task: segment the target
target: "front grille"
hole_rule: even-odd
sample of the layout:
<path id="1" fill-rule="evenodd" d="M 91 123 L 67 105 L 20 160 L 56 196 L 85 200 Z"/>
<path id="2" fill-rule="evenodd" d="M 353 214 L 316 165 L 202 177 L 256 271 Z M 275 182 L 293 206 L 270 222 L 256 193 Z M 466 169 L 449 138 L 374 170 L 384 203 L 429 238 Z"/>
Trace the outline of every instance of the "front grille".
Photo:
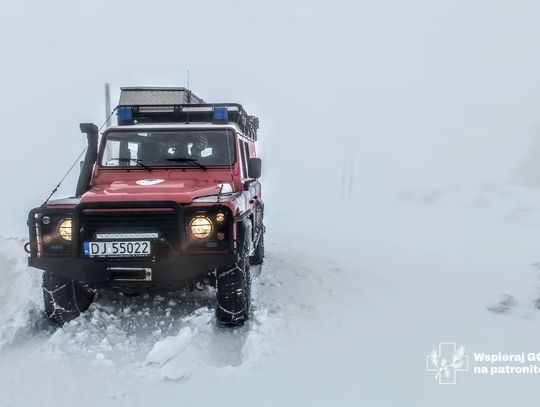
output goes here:
<path id="1" fill-rule="evenodd" d="M 178 220 L 178 216 L 174 210 L 162 210 L 158 211 L 142 210 L 125 211 L 109 210 L 85 210 L 81 216 L 81 233 L 82 241 L 96 241 L 96 233 L 144 233 L 159 232 L 159 239 L 152 242 L 152 251 L 156 257 L 164 257 L 180 250 L 180 236 Z"/>

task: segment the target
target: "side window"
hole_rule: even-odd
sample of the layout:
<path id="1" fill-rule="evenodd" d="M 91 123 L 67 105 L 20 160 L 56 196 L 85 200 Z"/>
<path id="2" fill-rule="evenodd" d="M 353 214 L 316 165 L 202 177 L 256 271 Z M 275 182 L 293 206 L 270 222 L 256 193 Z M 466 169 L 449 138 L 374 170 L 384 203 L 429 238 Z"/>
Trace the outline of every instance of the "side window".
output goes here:
<path id="1" fill-rule="evenodd" d="M 248 178 L 249 178 L 248 171 L 248 161 L 250 157 L 249 150 L 249 146 L 247 142 L 243 142 L 244 155 L 245 159 L 245 165 L 244 163 L 245 169 L 245 177 Z"/>
<path id="2" fill-rule="evenodd" d="M 244 146 L 246 153 L 245 151 L 246 157 L 246 166 L 247 164 L 247 163 L 250 157 L 249 146 L 250 145 L 246 142 L 244 142 Z"/>
<path id="3" fill-rule="evenodd" d="M 246 147 L 245 149 L 246 144 L 244 141 L 240 140 L 240 153 L 241 157 L 242 169 L 243 176 L 244 178 L 248 178 L 247 171 L 247 166 Z"/>

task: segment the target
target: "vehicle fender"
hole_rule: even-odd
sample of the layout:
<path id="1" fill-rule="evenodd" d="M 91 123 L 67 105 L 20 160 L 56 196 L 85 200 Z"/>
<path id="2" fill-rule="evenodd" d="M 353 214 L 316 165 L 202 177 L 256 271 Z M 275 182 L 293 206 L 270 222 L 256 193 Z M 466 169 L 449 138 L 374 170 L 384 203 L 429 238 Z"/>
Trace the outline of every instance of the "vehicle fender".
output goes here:
<path id="1" fill-rule="evenodd" d="M 254 201 L 253 208 L 253 212 L 251 216 L 253 228 L 252 233 L 252 238 L 254 243 L 257 244 L 261 238 L 265 231 L 263 220 L 264 218 L 264 202 L 259 198 Z"/>
<path id="2" fill-rule="evenodd" d="M 253 252 L 252 225 L 251 219 L 248 217 L 240 218 L 236 223 L 237 232 L 236 235 L 236 248 L 238 259 L 241 255 L 243 252 L 247 257 Z"/>

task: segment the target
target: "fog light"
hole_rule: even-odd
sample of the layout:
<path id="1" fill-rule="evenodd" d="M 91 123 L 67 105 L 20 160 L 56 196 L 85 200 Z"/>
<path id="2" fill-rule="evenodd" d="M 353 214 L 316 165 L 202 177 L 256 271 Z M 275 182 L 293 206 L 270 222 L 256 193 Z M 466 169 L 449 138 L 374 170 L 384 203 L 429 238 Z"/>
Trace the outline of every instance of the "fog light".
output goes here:
<path id="1" fill-rule="evenodd" d="M 43 216 L 42 221 L 43 224 L 48 225 L 50 224 L 51 220 L 52 219 L 48 216 Z"/>
<path id="2" fill-rule="evenodd" d="M 50 235 L 47 235 L 43 236 L 43 242 L 47 244 L 48 244 L 52 241 L 52 237 Z"/>
<path id="3" fill-rule="evenodd" d="M 223 240 L 225 236 L 224 233 L 220 233 L 222 232 L 218 233 L 217 234 L 216 236 L 218 240 Z"/>
<path id="4" fill-rule="evenodd" d="M 71 241 L 72 239 L 72 220 L 68 218 L 69 219 L 65 219 L 61 222 L 60 223 L 58 228 L 59 232 L 61 238 L 67 241 Z"/>
<path id="5" fill-rule="evenodd" d="M 225 219 L 225 214 L 220 212 L 216 215 L 216 220 L 218 223 L 222 223 Z"/>
<path id="6" fill-rule="evenodd" d="M 190 223 L 190 231 L 193 237 L 200 239 L 208 238 L 212 232 L 212 223 L 207 217 L 203 216 L 196 216 Z"/>

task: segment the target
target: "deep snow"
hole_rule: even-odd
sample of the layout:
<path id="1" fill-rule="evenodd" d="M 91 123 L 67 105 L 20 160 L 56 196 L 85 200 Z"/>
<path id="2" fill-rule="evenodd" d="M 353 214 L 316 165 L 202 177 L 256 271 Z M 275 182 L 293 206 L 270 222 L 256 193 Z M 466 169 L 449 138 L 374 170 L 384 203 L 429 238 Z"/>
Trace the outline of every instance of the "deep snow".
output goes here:
<path id="1" fill-rule="evenodd" d="M 536 376 L 476 376 L 470 372 L 459 374 L 457 386 L 440 386 L 425 368 L 426 355 L 442 340 L 464 345 L 467 352 L 540 352 L 538 302 L 540 296 L 538 238 L 540 227 L 540 190 L 491 186 L 472 189 L 455 186 L 441 189 L 405 191 L 390 198 L 342 201 L 342 212 L 331 217 L 288 205 L 291 216 L 278 216 L 277 209 L 269 212 L 267 258 L 254 287 L 254 308 L 251 322 L 233 331 L 215 326 L 211 290 L 175 293 L 158 297 L 128 298 L 104 292 L 82 317 L 61 328 L 50 327 L 40 318 L 39 272 L 27 269 L 21 240 L 0 239 L 0 406 L 125 405 L 208 405 L 222 402 L 226 405 L 380 405 L 441 406 L 463 404 L 504 405 L 530 401 Z"/>

